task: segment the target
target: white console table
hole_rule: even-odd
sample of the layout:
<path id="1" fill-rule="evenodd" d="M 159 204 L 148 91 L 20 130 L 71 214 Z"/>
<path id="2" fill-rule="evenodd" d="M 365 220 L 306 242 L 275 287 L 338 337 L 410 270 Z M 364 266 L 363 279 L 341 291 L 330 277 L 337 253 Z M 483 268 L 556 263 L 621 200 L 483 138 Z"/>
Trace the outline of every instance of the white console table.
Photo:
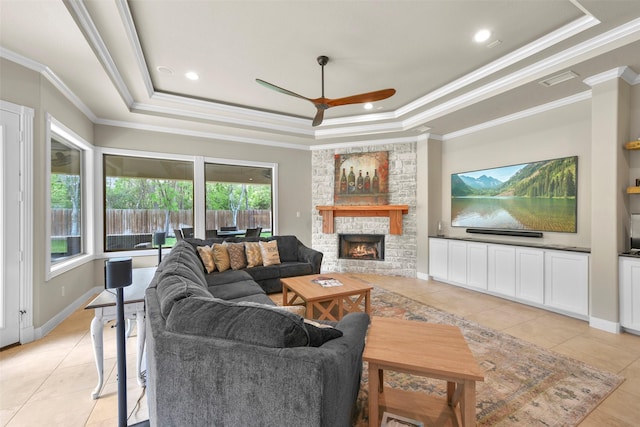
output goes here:
<path id="1" fill-rule="evenodd" d="M 133 269 L 132 274 L 132 284 L 124 289 L 124 315 L 128 322 L 135 319 L 137 323 L 137 380 L 139 385 L 144 386 L 144 377 L 142 373 L 142 365 L 146 335 L 145 320 L 145 306 L 144 299 L 145 291 L 154 276 L 156 267 Z M 116 319 L 116 296 L 115 291 L 105 289 L 84 308 L 94 310 L 94 317 L 91 323 L 91 332 L 96 365 L 98 373 L 98 383 L 91 396 L 96 400 L 100 395 L 104 381 L 103 332 L 104 324 Z M 126 334 L 129 335 L 130 328 Z"/>

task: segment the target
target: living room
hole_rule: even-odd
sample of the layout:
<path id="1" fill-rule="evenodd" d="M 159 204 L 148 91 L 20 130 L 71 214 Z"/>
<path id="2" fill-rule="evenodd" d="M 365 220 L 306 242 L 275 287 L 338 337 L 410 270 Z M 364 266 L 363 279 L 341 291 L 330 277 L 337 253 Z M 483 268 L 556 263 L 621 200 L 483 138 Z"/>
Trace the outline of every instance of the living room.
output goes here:
<path id="1" fill-rule="evenodd" d="M 582 88 L 576 94 L 557 86 L 537 90 L 554 90 L 554 97 L 542 93 L 525 108 L 513 109 L 525 89 L 493 93 L 492 114 L 481 104 L 456 107 L 466 113 L 466 122 L 452 113 L 447 125 L 446 113 L 438 114 L 446 131 L 441 133 L 416 119 L 406 130 L 390 125 L 394 132 L 378 131 L 374 124 L 355 131 L 358 119 L 341 129 L 339 109 L 328 111 L 326 129 L 340 136 L 313 135 L 309 119 L 295 116 L 262 126 L 269 118 L 255 119 L 262 123 L 244 128 L 225 124 L 224 118 L 209 119 L 210 110 L 199 104 L 190 106 L 191 121 L 121 101 L 113 83 L 101 89 L 90 86 L 116 107 L 106 115 L 96 102 L 89 108 L 69 87 L 82 87 L 91 76 L 90 71 L 72 81 L 57 80 L 57 61 L 74 61 L 58 53 L 61 59 L 46 61 L 16 42 L 15 21 L 32 15 L 49 23 L 53 18 L 81 33 L 76 22 L 81 12 L 71 13 L 62 3 L 48 2 L 39 13 L 8 2 L 2 2 L 0 99 L 31 110 L 22 117 L 32 117 L 30 162 L 27 166 L 26 199 L 26 259 L 29 266 L 22 274 L 25 311 L 21 342 L 43 339 L 103 286 L 103 260 L 119 254 L 103 252 L 101 155 L 119 153 L 201 162 L 219 158 L 231 163 L 277 164 L 277 203 L 274 207 L 274 234 L 293 235 L 325 254 L 324 271 L 370 272 L 426 281 L 430 278 L 429 237 L 437 235 L 439 222 L 446 237 L 468 238 L 465 228 L 451 227 L 450 178 L 454 173 L 578 155 L 577 226 L 575 233 L 545 233 L 543 238 L 491 237 L 495 241 L 521 245 L 536 244 L 590 249 L 590 301 L 588 321 L 594 329 L 620 333 L 619 253 L 628 250 L 630 214 L 640 209 L 640 201 L 624 192 L 627 186 L 634 186 L 640 159 L 621 147 L 640 137 L 639 10 L 634 2 L 620 2 L 629 15 L 616 23 L 627 31 L 604 49 L 614 65 L 603 69 L 586 67 L 574 81 Z M 336 218 L 336 235 L 322 233 L 322 219 L 316 206 L 334 204 L 335 155 L 388 151 L 392 191 L 388 203 L 409 205 L 409 213 L 403 216 L 404 233 L 398 236 L 387 233 L 388 219 L 378 218 L 356 225 L 356 229 L 374 229 L 386 235 L 386 264 L 340 260 L 337 255 L 337 233 L 348 232 L 348 225 L 358 220 Z M 73 268 L 51 275 L 42 237 L 47 235 L 47 153 L 48 116 L 90 145 L 94 167 L 93 233 L 86 236 L 87 258 Z M 155 266 L 157 257 L 155 250 L 134 253 L 135 267 Z M 570 67 L 562 63 L 528 78 L 534 83 Z M 87 2 L 88 16 L 94 16 L 106 40 L 114 34 L 100 26 L 98 5 Z M 100 82 L 111 82 L 95 57 L 86 68 L 95 71 Z M 328 52 L 312 52 L 309 79 L 317 86 L 315 55 Z M 602 15 L 603 2 L 577 2 Z M 136 80 L 134 97 L 146 98 Z M 90 51 L 89 43 L 81 37 L 83 55 Z M 294 124 L 280 133 L 272 130 L 283 128 L 290 118 Z M 105 13 L 113 17 L 117 7 L 111 5 Z M 144 123 L 135 122 L 135 117 L 145 115 Z M 199 233 L 204 233 L 204 224 L 196 223 Z M 562 2 L 564 7 L 575 7 L 574 2 Z M 379 123 L 394 121 L 386 115 Z M 326 68 L 327 77 L 331 72 L 331 61 Z M 577 66 L 584 61 L 571 58 Z M 301 110 L 296 102 L 292 110 Z"/>

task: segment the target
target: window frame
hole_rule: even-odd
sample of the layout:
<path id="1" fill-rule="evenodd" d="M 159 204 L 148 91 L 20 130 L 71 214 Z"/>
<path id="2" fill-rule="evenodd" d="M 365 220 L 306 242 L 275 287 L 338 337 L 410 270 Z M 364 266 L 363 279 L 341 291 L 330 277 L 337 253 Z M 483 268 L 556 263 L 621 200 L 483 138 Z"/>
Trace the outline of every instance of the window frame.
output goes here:
<path id="1" fill-rule="evenodd" d="M 231 159 L 157 152 L 103 147 L 97 147 L 95 151 L 95 182 L 94 193 L 97 206 L 95 210 L 95 223 L 98 227 L 95 234 L 95 245 L 100 256 L 106 258 L 111 258 L 127 256 L 135 257 L 150 256 L 157 256 L 157 249 L 132 250 L 128 251 L 104 251 L 105 220 L 104 216 L 105 208 L 103 155 L 119 155 L 133 157 L 140 157 L 163 160 L 193 161 L 194 179 L 193 185 L 194 191 L 193 207 L 194 211 L 194 230 L 197 235 L 203 236 L 205 232 L 206 211 L 205 188 L 205 163 L 216 163 L 243 166 L 251 166 L 272 169 L 272 234 L 276 235 L 278 231 L 278 163 L 272 163 Z M 165 248 L 162 253 L 169 252 L 171 248 Z"/>
<path id="2" fill-rule="evenodd" d="M 45 243 L 45 280 L 47 281 L 57 276 L 93 260 L 95 254 L 93 233 L 89 233 L 88 230 L 94 230 L 94 196 L 91 190 L 94 186 L 94 176 L 91 172 L 94 164 L 94 147 L 84 139 L 47 112 L 46 117 L 46 170 L 45 179 L 46 183 L 45 232 L 46 236 Z M 51 259 L 51 172 L 51 142 L 54 135 L 81 152 L 81 168 L 80 172 L 81 186 L 81 230 L 80 228 L 82 246 L 81 253 L 64 260 L 53 263 Z"/>
<path id="3" fill-rule="evenodd" d="M 205 235 L 206 209 L 206 190 L 205 165 L 209 163 L 216 164 L 221 164 L 233 166 L 244 166 L 260 168 L 268 168 L 272 170 L 272 180 L 271 184 L 272 200 L 272 204 L 271 208 L 272 214 L 272 226 L 271 235 L 277 235 L 278 227 L 278 217 L 277 213 L 278 199 L 278 164 L 274 163 L 251 161 L 236 160 L 208 157 L 204 157 L 201 166 L 202 180 L 202 186 L 199 188 L 202 205 L 201 209 L 202 211 L 201 228 L 195 228 L 198 235 Z"/>

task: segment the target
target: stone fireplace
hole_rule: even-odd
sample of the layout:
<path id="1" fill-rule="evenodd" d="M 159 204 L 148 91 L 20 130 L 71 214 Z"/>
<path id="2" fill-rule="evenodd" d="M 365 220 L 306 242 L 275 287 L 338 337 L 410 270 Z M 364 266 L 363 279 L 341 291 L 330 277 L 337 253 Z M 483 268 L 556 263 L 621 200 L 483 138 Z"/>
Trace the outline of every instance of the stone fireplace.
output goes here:
<path id="1" fill-rule="evenodd" d="M 338 243 L 338 258 L 343 259 L 369 260 L 384 261 L 385 236 L 377 234 L 339 234 Z"/>
<path id="2" fill-rule="evenodd" d="M 416 143 L 406 143 L 386 144 L 318 150 L 312 151 L 312 200 L 314 212 L 312 226 L 312 247 L 324 253 L 321 273 L 338 272 L 369 273 L 377 274 L 415 277 L 417 258 L 416 176 L 417 172 Z M 334 206 L 335 170 L 335 155 L 339 153 L 366 152 L 368 151 L 389 151 L 389 206 L 408 205 L 408 214 L 399 214 L 400 230 L 393 226 L 397 224 L 386 215 L 364 216 L 349 216 L 333 215 L 330 222 L 333 226 L 332 230 L 326 230 L 323 222 L 324 212 L 317 211 L 316 206 Z M 339 241 L 341 235 L 384 235 L 384 259 L 373 262 L 366 258 L 344 258 L 339 254 L 341 245 Z"/>

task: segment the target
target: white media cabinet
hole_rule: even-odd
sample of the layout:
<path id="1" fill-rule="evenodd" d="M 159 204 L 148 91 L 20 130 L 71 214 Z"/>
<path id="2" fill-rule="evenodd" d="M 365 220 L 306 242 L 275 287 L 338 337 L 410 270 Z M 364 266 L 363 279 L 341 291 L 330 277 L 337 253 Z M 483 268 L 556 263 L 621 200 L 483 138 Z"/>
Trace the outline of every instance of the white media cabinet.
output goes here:
<path id="1" fill-rule="evenodd" d="M 620 256 L 619 261 L 620 270 L 619 274 L 620 280 L 620 321 L 622 328 L 640 335 L 640 258 L 636 257 Z"/>
<path id="2" fill-rule="evenodd" d="M 429 274 L 433 279 L 454 285 L 520 302 L 588 321 L 589 311 L 589 253 L 587 249 L 573 248 L 538 247 L 458 238 L 429 237 Z M 636 279 L 640 285 L 640 260 L 639 258 Z M 640 321 L 640 313 L 636 313 L 636 321 Z"/>

